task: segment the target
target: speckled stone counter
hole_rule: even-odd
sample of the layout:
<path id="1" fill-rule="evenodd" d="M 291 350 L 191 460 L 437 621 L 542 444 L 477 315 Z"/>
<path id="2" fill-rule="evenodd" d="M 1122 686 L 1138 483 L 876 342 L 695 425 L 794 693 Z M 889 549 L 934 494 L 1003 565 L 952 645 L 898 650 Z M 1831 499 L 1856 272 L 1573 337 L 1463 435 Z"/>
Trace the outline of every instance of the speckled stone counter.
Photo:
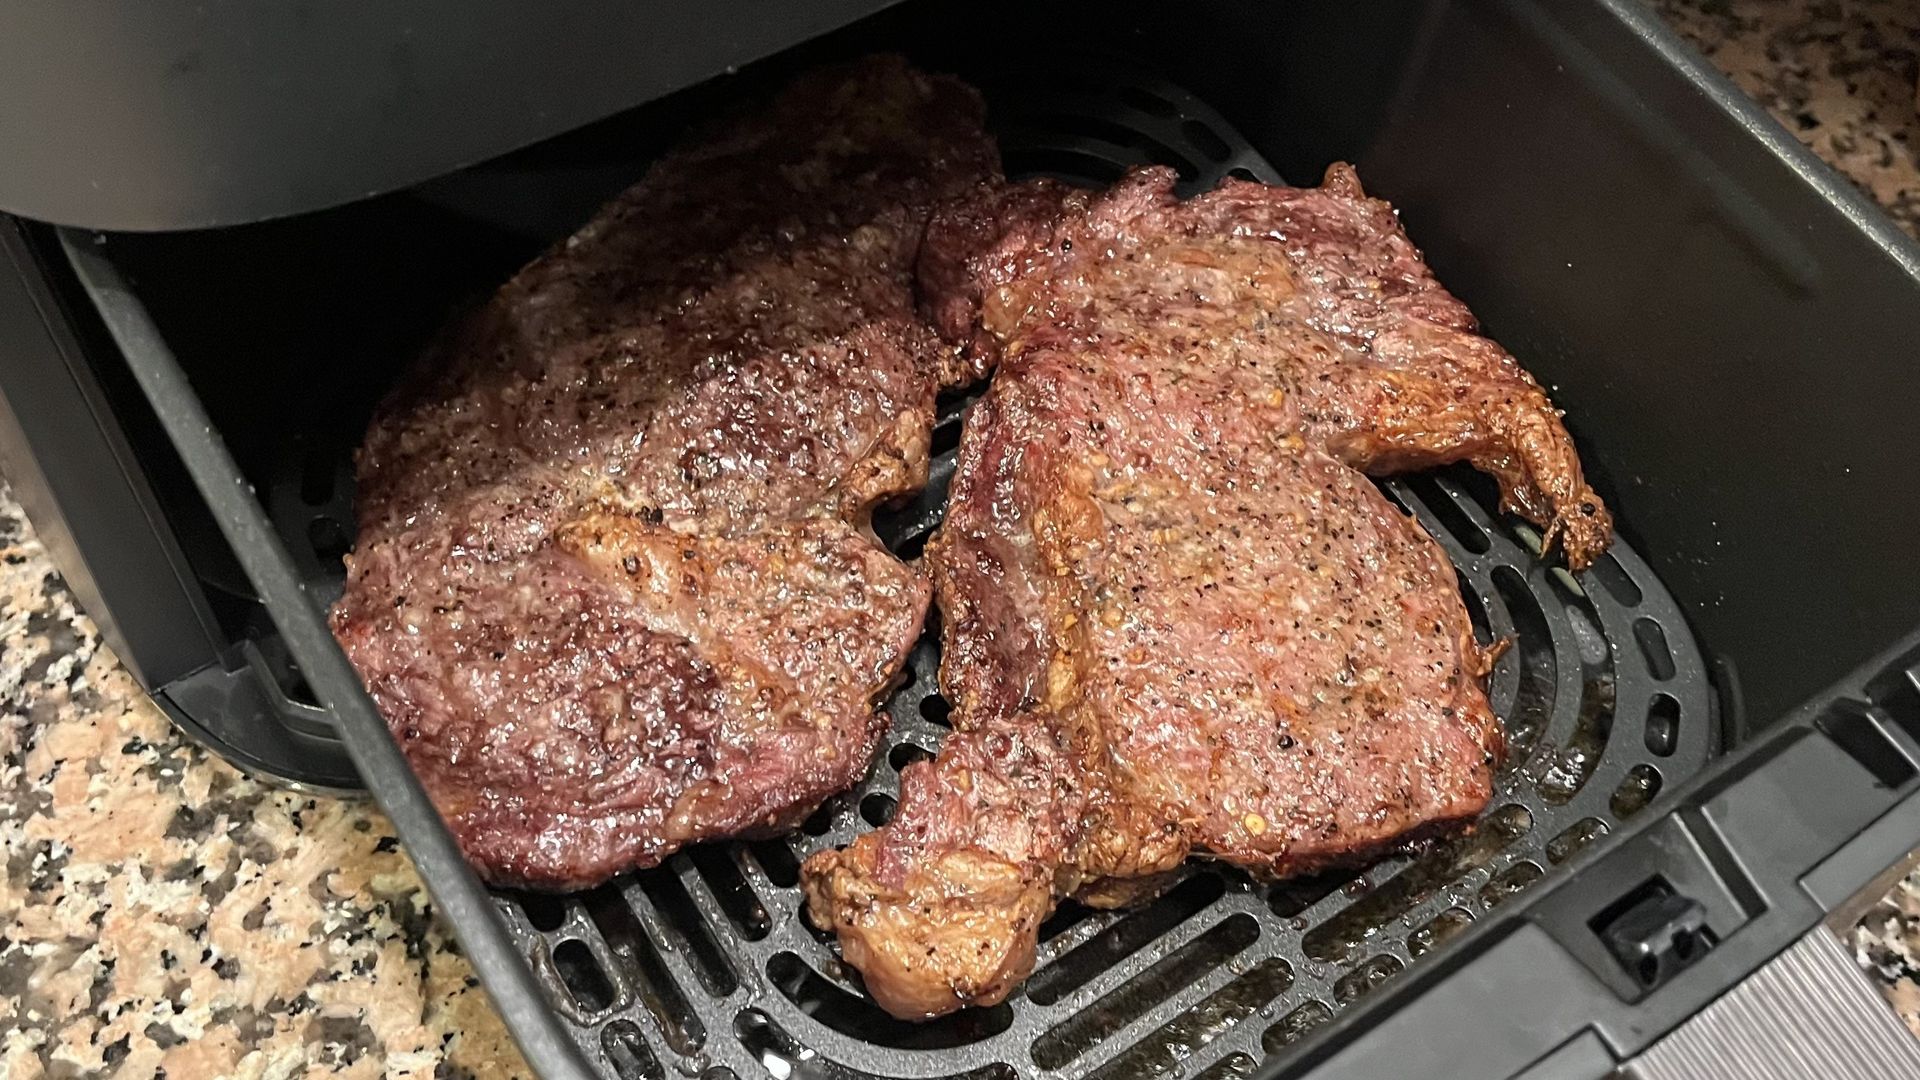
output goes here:
<path id="1" fill-rule="evenodd" d="M 526 1075 L 526 1068 L 445 932 L 380 814 L 368 803 L 308 799 L 263 788 L 180 739 L 101 645 L 0 482 L 0 895 L 0 1074 L 12 1080 L 109 1074 L 131 1078 L 344 1076 L 499 1077 Z M 1909 1 L 1767 3 L 1760 0 L 1659 0 L 1659 10 L 1791 129 L 1880 200 L 1911 231 L 1920 232 L 1920 119 L 1915 110 L 1920 7 Z M 1920 874 L 1898 886 L 1862 923 L 1853 942 L 1864 965 L 1881 974 L 1898 1009 L 1920 1031 Z"/>
<path id="2" fill-rule="evenodd" d="M 51 566 L 5 486 L 0 482 L 0 860 L 0 1075 L 10 1080 L 106 1075 L 183 1080 L 309 1076 L 445 1078 L 530 1076 L 469 968 L 431 914 L 429 902 L 382 815 L 369 802 L 305 798 L 262 787 L 180 738 L 105 648 Z"/>

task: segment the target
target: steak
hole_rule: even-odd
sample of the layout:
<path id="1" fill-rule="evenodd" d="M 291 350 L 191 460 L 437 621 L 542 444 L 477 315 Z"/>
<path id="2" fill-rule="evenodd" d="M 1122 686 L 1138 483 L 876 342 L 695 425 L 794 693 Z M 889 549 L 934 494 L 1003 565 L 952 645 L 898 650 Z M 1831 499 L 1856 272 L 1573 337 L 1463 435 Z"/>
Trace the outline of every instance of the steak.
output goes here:
<path id="1" fill-rule="evenodd" d="M 331 625 L 467 857 L 493 883 L 553 888 L 584 886 L 657 861 L 693 840 L 783 830 L 865 774 L 885 725 L 876 708 L 920 630 L 930 590 L 922 573 L 887 554 L 870 531 L 872 507 L 924 485 L 936 389 L 963 367 L 914 310 L 913 263 L 930 207 L 997 174 L 975 92 L 884 58 L 806 76 L 765 107 L 669 154 L 576 234 L 523 269 L 483 307 L 448 331 L 374 419 L 358 459 L 359 536 Z"/>
<path id="2" fill-rule="evenodd" d="M 1366 198 L 1351 170 L 1337 165 L 1317 190 L 1232 182 L 1189 202 L 1175 200 L 1169 170 L 1141 170 L 1098 196 L 1042 182 L 991 190 L 935 215 L 920 264 L 926 304 L 943 331 L 999 372 L 966 421 L 945 524 L 927 549 L 944 622 L 942 682 L 955 730 L 935 759 L 904 770 L 896 816 L 884 827 L 804 864 L 810 918 L 838 934 L 844 955 L 884 1009 L 911 1018 L 1002 1000 L 1033 967 L 1038 927 L 1063 895 L 1106 907 L 1151 895 L 1194 850 L 1272 878 L 1371 858 L 1422 835 L 1471 821 L 1486 807 L 1505 740 L 1480 684 L 1495 653 L 1477 645 L 1445 552 L 1362 474 L 1467 459 L 1495 474 L 1511 508 L 1542 521 L 1576 566 L 1593 559 L 1608 541 L 1606 512 L 1583 481 L 1568 437 L 1543 393 L 1434 280 L 1386 204 Z"/>

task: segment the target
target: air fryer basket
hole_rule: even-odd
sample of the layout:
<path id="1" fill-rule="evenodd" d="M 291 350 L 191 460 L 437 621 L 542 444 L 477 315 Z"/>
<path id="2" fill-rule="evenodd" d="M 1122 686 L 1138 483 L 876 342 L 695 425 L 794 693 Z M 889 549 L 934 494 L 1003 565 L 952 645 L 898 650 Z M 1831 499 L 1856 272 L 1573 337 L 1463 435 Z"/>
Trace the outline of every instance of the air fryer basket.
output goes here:
<path id="1" fill-rule="evenodd" d="M 565 898 L 479 890 L 316 614 L 335 590 L 351 492 L 341 409 L 281 441 L 296 449 L 273 460 L 229 454 L 143 305 L 115 265 L 141 266 L 137 243 L 66 234 L 67 252 L 316 698 L 332 704 L 344 740 L 536 1067 L 551 1075 L 652 1076 L 1241 1076 L 1268 1060 L 1354 1061 L 1344 1028 L 1364 1022 L 1399 1040 L 1399 1061 L 1422 1060 L 1401 1031 L 1475 1038 L 1473 1021 L 1497 1011 L 1507 1022 L 1485 1045 L 1488 1073 L 1530 1061 L 1582 1031 L 1606 1061 L 1634 1051 L 1778 949 L 1907 834 L 1886 810 L 1919 782 L 1920 646 L 1897 646 L 1730 766 L 1705 768 L 1724 731 L 1747 735 L 1723 656 L 1710 665 L 1672 594 L 1624 538 L 1593 570 L 1576 576 L 1537 556 L 1538 533 L 1497 511 L 1486 480 L 1461 468 L 1381 485 L 1446 547 L 1481 637 L 1513 640 L 1489 681 L 1513 751 L 1479 827 L 1355 871 L 1265 885 L 1200 861 L 1162 898 L 1131 912 L 1094 912 L 1069 903 L 1047 924 L 1036 974 L 1008 1003 L 917 1025 L 881 1014 L 800 910 L 798 862 L 887 819 L 903 764 L 935 751 L 946 730 L 932 634 L 912 651 L 908 682 L 887 701 L 892 729 L 870 776 L 785 839 L 701 846 L 599 889 Z M 967 71 L 987 92 L 1009 172 L 1104 184 L 1132 163 L 1172 164 L 1192 191 L 1230 174 L 1277 181 L 1279 174 L 1209 106 L 1134 65 L 1081 62 L 1067 48 L 1005 76 Z M 883 541 L 912 558 L 938 522 L 967 396 L 942 401 L 931 490 L 875 522 Z M 1698 952 L 1637 968 L 1603 938 L 1621 914 L 1669 909 Z M 1648 547 L 1710 642 L 1753 640 L 1726 611 L 1701 612 L 1706 562 L 1651 533 Z M 1280 144 L 1261 109 L 1237 100 L 1234 111 L 1298 182 L 1311 183 L 1314 152 Z M 1600 489 L 1659 507 L 1687 494 L 1680 477 L 1605 474 Z M 1599 1 L 1569 9 L 1584 42 L 1653 33 Z M 1621 416 L 1590 371 L 1574 373 L 1601 422 L 1574 406 L 1590 458 Z M 1432 225 L 1432 195 L 1406 180 L 1407 147 L 1387 146 L 1401 185 L 1380 185 L 1361 144 L 1362 180 L 1428 208 L 1413 220 L 1416 243 Z M 1457 247 L 1441 279 L 1484 282 L 1490 271 Z M 1628 455 L 1601 454 L 1642 468 L 1669 434 L 1647 427 Z M 534 206 L 518 233 L 548 239 L 560 209 Z M 1767 719 L 1796 678 L 1761 669 Z M 1568 360 L 1536 342 L 1517 351 L 1566 377 Z M 1546 21 L 1531 4 L 1492 5 L 1535 33 Z M 1435 3 L 1412 35 L 1429 34 L 1462 9 Z M 1424 108 L 1423 98 L 1381 98 L 1355 110 Z M 458 190 L 423 191 L 424 202 L 461 212 Z M 1817 810 L 1777 793 L 1818 787 Z M 1625 514 L 1623 529 L 1684 527 Z M 1532 272 L 1558 252 L 1520 251 Z M 1213 85 L 1188 54 L 1182 76 Z M 1644 377 L 1624 360 L 1604 377 Z M 1514 294 L 1492 289 L 1515 324 Z M 1641 64 L 1652 51 L 1613 42 Z M 1657 999 L 1657 1021 L 1634 1012 Z M 1540 206 L 1515 211 L 1537 225 Z"/>
<path id="2" fill-rule="evenodd" d="M 503 898 L 503 914 L 587 1054 L 619 1070 L 729 1070 L 926 1077 L 961 1074 L 1120 1077 L 1242 1075 L 1640 811 L 1664 784 L 1692 775 L 1713 746 L 1713 706 L 1699 650 L 1667 592 L 1624 543 L 1579 580 L 1536 557 L 1538 534 L 1498 514 L 1479 478 L 1453 474 L 1390 481 L 1384 489 L 1447 547 L 1481 636 L 1512 639 L 1489 684 L 1513 748 L 1490 809 L 1473 832 L 1360 870 L 1266 885 L 1203 863 L 1157 901 L 1133 911 L 1099 913 L 1070 902 L 1045 925 L 1036 973 L 1007 1003 L 923 1023 L 898 1022 L 873 1006 L 827 936 L 808 924 L 796 880 L 799 861 L 884 822 L 893 810 L 901 767 L 935 752 L 949 727 L 937 686 L 938 632 L 926 634 L 910 655 L 910 678 L 887 702 L 892 728 L 869 777 L 785 839 L 705 846 L 581 896 Z M 1175 166 L 1188 192 L 1207 189 L 1229 173 L 1278 183 L 1279 175 L 1202 102 L 1131 69 L 1060 60 L 1046 89 L 985 83 L 1008 172 L 1104 184 L 1133 163 Z M 909 506 L 879 516 L 877 531 L 894 551 L 914 558 L 939 520 L 968 396 L 944 400 L 934 439 L 933 486 Z"/>
<path id="3" fill-rule="evenodd" d="M 1384 489 L 1447 547 L 1481 638 L 1513 641 L 1490 679 L 1491 700 L 1507 727 L 1512 752 L 1488 814 L 1473 832 L 1357 870 L 1262 886 L 1233 871 L 1197 864 L 1181 883 L 1139 911 L 1097 913 L 1070 902 L 1047 924 L 1036 974 L 1009 1003 L 922 1024 L 895 1021 L 876 1008 L 801 911 L 798 862 L 887 820 L 903 765 L 935 752 L 948 726 L 937 687 L 938 633 L 928 633 L 911 653 L 909 679 L 887 702 L 892 729 L 869 777 L 784 840 L 707 845 L 588 893 L 564 897 L 500 894 L 508 929 L 587 1058 L 625 1076 L 726 1068 L 740 1074 L 834 1064 L 833 1074 L 933 1077 L 964 1073 L 1120 1077 L 1251 1069 L 1643 809 L 1662 787 L 1695 773 L 1715 742 L 1714 704 L 1699 649 L 1668 593 L 1624 542 L 1579 580 L 1537 556 L 1539 534 L 1496 511 L 1491 487 L 1465 470 L 1388 482 Z M 1125 66 L 1061 57 L 1040 87 L 1017 75 L 982 77 L 1008 172 L 1102 185 L 1137 163 L 1175 166 L 1187 193 L 1208 189 L 1228 175 L 1279 183 L 1281 177 L 1220 116 L 1190 95 Z M 337 442 L 287 462 L 263 497 L 312 588 L 324 596 L 337 586 L 337 539 L 351 534 L 348 464 Z M 930 490 L 875 522 L 883 541 L 912 559 L 939 522 L 969 394 L 942 400 Z"/>

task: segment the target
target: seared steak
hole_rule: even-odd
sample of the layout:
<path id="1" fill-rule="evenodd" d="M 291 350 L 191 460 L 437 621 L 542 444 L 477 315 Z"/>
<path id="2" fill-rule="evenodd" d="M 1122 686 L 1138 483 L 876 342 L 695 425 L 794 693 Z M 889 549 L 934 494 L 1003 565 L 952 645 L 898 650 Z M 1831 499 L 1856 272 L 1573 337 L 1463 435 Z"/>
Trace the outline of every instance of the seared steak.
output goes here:
<path id="1" fill-rule="evenodd" d="M 578 233 L 524 269 L 479 311 L 449 332 L 374 421 L 359 459 L 359 536 L 332 625 L 468 857 L 493 882 L 546 887 L 582 886 L 655 861 L 692 840 L 783 829 L 865 773 L 885 724 L 875 709 L 920 629 L 929 589 L 922 575 L 882 550 L 867 525 L 872 507 L 924 483 L 935 389 L 958 374 L 957 359 L 913 311 L 912 268 L 929 207 L 994 175 L 997 161 L 972 90 L 885 59 L 807 76 L 765 109 L 669 155 Z"/>
<path id="2" fill-rule="evenodd" d="M 1504 737 L 1479 684 L 1492 655 L 1476 645 L 1446 554 L 1361 473 L 1467 458 L 1498 475 L 1514 508 L 1543 519 L 1577 565 L 1604 547 L 1608 517 L 1582 480 L 1568 438 L 1542 393 L 1432 278 L 1386 205 L 1366 198 L 1346 167 L 1314 191 L 1235 183 L 1185 203 L 1172 198 L 1170 172 L 1149 169 L 1096 196 L 1043 182 L 991 191 L 936 216 L 921 261 L 926 300 L 945 332 L 1000 369 L 966 424 L 945 524 L 928 549 L 945 626 L 942 678 L 956 730 L 934 761 L 908 767 L 893 821 L 803 868 L 811 917 L 833 931 L 879 1003 L 905 1017 L 1002 1000 L 1032 967 L 1038 926 L 1062 895 L 1110 906 L 1149 892 L 1194 849 L 1271 877 L 1367 858 L 1429 831 L 1472 820 L 1487 804 Z"/>

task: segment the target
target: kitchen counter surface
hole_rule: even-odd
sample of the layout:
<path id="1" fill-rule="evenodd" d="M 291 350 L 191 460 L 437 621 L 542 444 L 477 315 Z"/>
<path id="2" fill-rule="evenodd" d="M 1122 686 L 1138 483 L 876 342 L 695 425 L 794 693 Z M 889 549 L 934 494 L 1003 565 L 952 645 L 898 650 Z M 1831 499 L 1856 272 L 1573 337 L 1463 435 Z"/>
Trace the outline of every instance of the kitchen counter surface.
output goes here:
<path id="1" fill-rule="evenodd" d="M 256 785 L 180 738 L 103 647 L 0 482 L 0 920 L 0 1074 L 15 1080 L 105 1074 L 131 1078 L 282 1077 L 313 1074 L 434 1078 L 522 1076 L 527 1070 L 443 929 L 380 813 L 368 803 L 305 798 Z M 1791 129 L 1880 200 L 1910 231 L 1920 229 L 1920 120 L 1914 109 L 1920 9 L 1898 0 L 1772 4 L 1749 0 L 1661 0 L 1658 9 Z M 1855 932 L 1855 948 L 1909 1022 L 1920 1031 L 1920 875 L 1899 885 Z"/>
<path id="2" fill-rule="evenodd" d="M 432 917 L 428 901 L 382 814 L 367 800 L 310 799 L 257 785 L 179 736 L 108 651 L 55 572 L 4 484 L 0 481 L 0 861 L 0 1077 L 273 1078 L 318 1075 L 442 1080 L 530 1076 L 465 961 Z"/>

